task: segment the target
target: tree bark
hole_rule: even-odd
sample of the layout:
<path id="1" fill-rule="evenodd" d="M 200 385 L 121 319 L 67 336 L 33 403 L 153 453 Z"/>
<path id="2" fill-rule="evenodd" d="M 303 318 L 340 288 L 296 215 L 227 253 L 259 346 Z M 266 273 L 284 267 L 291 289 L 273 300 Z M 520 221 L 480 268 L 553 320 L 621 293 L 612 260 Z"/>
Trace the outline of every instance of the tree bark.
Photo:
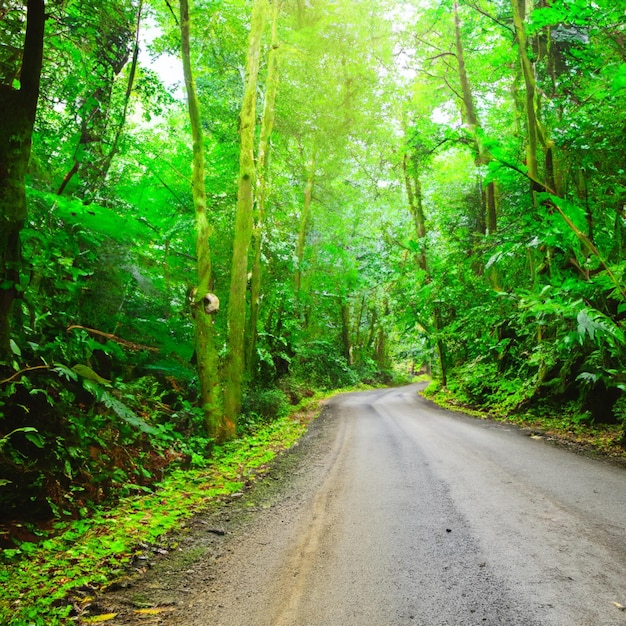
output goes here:
<path id="1" fill-rule="evenodd" d="M 311 161 L 307 182 L 305 188 L 303 209 L 300 216 L 298 240 L 296 250 L 296 267 L 294 285 L 297 298 L 301 289 L 302 271 L 302 265 L 304 257 L 306 238 L 310 217 L 315 168 L 315 157 Z"/>
<path id="2" fill-rule="evenodd" d="M 473 95 L 465 63 L 464 49 L 461 34 L 461 24 L 458 4 L 455 0 L 454 6 L 455 34 L 459 79 L 462 87 L 463 105 L 467 124 L 476 146 L 476 165 L 485 165 L 494 159 L 484 144 L 483 131 L 477 114 Z M 485 200 L 485 219 L 480 221 L 486 224 L 490 234 L 496 233 L 497 224 L 497 214 L 495 184 L 492 180 L 487 186 Z"/>
<path id="3" fill-rule="evenodd" d="M 254 142 L 256 119 L 256 98 L 261 42 L 265 20 L 267 0 L 255 0 L 252 11 L 251 26 L 246 66 L 245 88 L 240 117 L 240 157 L 237 210 L 235 220 L 235 229 L 228 314 L 228 355 L 226 369 L 224 403 L 226 422 L 226 437 L 231 438 L 235 436 L 236 421 L 241 408 L 243 378 L 245 367 L 245 346 L 246 293 L 248 269 L 248 256 L 253 224 L 253 204 L 255 179 Z"/>
<path id="4" fill-rule="evenodd" d="M 279 78 L 278 52 L 279 46 L 277 27 L 280 4 L 279 0 L 274 0 L 272 15 L 272 39 L 271 46 L 268 56 L 268 66 L 266 82 L 266 91 L 259 143 L 257 163 L 256 218 L 253 230 L 253 261 L 251 281 L 250 312 L 246 353 L 246 362 L 248 373 L 251 377 L 255 367 L 256 344 L 258 335 L 258 321 L 261 297 L 262 277 L 262 255 L 263 235 L 268 168 L 270 148 L 270 139 L 273 128 L 275 116 L 275 103 Z"/>
<path id="5" fill-rule="evenodd" d="M 106 180 L 109 171 L 113 160 L 119 149 L 119 145 L 122 134 L 125 127 L 133 88 L 137 69 L 140 46 L 140 30 L 143 8 L 143 0 L 139 0 L 139 5 L 137 10 L 137 14 L 135 34 L 135 39 L 131 64 L 127 84 L 122 115 L 117 127 L 111 148 L 105 158 L 103 164 L 97 187 L 93 193 L 97 193 Z"/>
<path id="6" fill-rule="evenodd" d="M 410 212 L 413 218 L 418 245 L 420 249 L 417 259 L 418 267 L 427 273 L 427 261 L 425 245 L 426 229 L 422 201 L 421 186 L 419 177 L 412 172 L 412 161 L 409 155 L 405 154 L 403 162 L 403 168 L 405 180 L 405 184 Z"/>
<path id="7" fill-rule="evenodd" d="M 211 230 L 208 222 L 207 213 L 204 168 L 204 145 L 199 106 L 191 65 L 190 50 L 190 25 L 188 0 L 180 0 L 181 52 L 193 143 L 192 190 L 195 212 L 197 270 L 197 286 L 194 290 L 191 302 L 196 334 L 196 352 L 198 376 L 200 385 L 200 401 L 204 414 L 207 434 L 220 442 L 224 437 L 224 422 L 220 405 L 218 355 L 215 346 L 215 334 L 212 313 L 208 313 L 205 298 L 210 293 L 212 280 L 211 255 L 209 240 Z"/>
<path id="8" fill-rule="evenodd" d="M 527 151 L 526 151 L 528 174 L 533 181 L 538 181 L 538 151 L 539 131 L 536 110 L 536 82 L 533 66 L 528 55 L 528 41 L 525 26 L 525 0 L 512 0 L 514 24 L 518 45 L 519 57 L 525 84 L 525 106 L 527 133 Z"/>
<path id="9" fill-rule="evenodd" d="M 43 59 L 43 45 L 45 25 L 45 0 L 28 0 L 27 7 L 26 28 L 19 90 L 10 85 L 0 85 L 0 192 L 0 362 L 8 360 L 11 353 L 11 320 L 14 302 L 16 298 L 21 262 L 20 234 L 27 216 L 25 177 L 30 157 L 33 129 L 37 108 Z"/>
<path id="10" fill-rule="evenodd" d="M 350 339 L 350 308 L 349 303 L 343 302 L 341 305 L 342 333 L 342 339 L 343 351 L 346 361 L 350 367 L 353 363 L 352 356 L 352 347 Z"/>
<path id="11" fill-rule="evenodd" d="M 419 177 L 419 173 L 415 171 L 409 155 L 405 155 L 404 162 L 404 174 L 409 206 L 414 221 L 415 231 L 421 250 L 415 255 L 417 265 L 425 274 L 425 283 L 432 283 L 432 278 L 428 266 L 425 246 L 426 226 L 423 204 L 421 183 Z M 436 341 L 436 347 L 440 365 L 441 379 L 442 384 L 445 388 L 447 382 L 447 375 L 445 349 L 443 341 L 438 337 Z M 436 335 L 441 330 L 441 313 L 438 303 L 433 299 L 432 304 L 433 324 Z"/>

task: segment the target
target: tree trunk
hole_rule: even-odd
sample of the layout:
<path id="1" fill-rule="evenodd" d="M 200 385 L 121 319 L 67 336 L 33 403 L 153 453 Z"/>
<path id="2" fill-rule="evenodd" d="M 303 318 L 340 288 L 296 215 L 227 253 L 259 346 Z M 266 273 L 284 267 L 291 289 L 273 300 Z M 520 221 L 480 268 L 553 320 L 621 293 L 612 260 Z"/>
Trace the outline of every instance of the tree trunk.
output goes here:
<path id="1" fill-rule="evenodd" d="M 342 332 L 342 336 L 343 354 L 349 366 L 353 365 L 352 356 L 352 348 L 350 340 L 350 308 L 349 303 L 345 302 L 341 304 Z"/>
<path id="2" fill-rule="evenodd" d="M 208 435 L 220 441 L 224 438 L 224 427 L 220 403 L 218 364 L 218 355 L 215 347 L 214 328 L 212 315 L 217 311 L 209 311 L 208 298 L 211 288 L 211 255 L 209 243 L 210 229 L 207 216 L 204 164 L 204 145 L 199 107 L 191 65 L 190 52 L 190 29 L 188 0 L 180 0 L 181 51 L 193 144 L 192 189 L 195 211 L 197 269 L 197 287 L 193 290 L 192 309 L 195 322 L 197 367 L 200 386 L 200 399 Z"/>
<path id="3" fill-rule="evenodd" d="M 272 16 L 272 41 L 268 59 L 265 101 L 261 127 L 257 163 L 256 220 L 253 231 L 253 263 L 251 281 L 250 319 L 248 325 L 247 352 L 246 363 L 249 377 L 253 373 L 255 366 L 256 345 L 258 334 L 258 321 L 261 297 L 262 267 L 263 222 L 264 220 L 270 145 L 269 141 L 273 128 L 275 116 L 275 103 L 278 86 L 278 52 L 279 44 L 277 30 L 278 17 L 280 6 L 279 0 L 274 0 Z"/>
<path id="4" fill-rule="evenodd" d="M 17 293 L 21 260 L 20 234 L 27 216 L 25 177 L 30 157 L 33 128 L 37 109 L 43 54 L 43 44 L 45 24 L 45 0 L 28 0 L 27 7 L 26 30 L 19 90 L 9 85 L 0 85 L 0 192 L 0 362 L 7 361 L 11 353 L 11 321 L 13 306 Z"/>
<path id="5" fill-rule="evenodd" d="M 366 298 L 365 293 L 362 297 L 357 318 L 355 324 L 354 336 L 355 335 L 354 345 L 358 352 L 361 348 L 361 329 L 366 303 Z"/>
<path id="6" fill-rule="evenodd" d="M 245 362 L 245 346 L 246 292 L 248 268 L 248 256 L 253 224 L 253 204 L 255 176 L 254 149 L 254 141 L 256 121 L 256 96 L 261 42 L 265 20 L 267 0 L 255 0 L 252 11 L 251 27 L 247 60 L 245 87 L 240 119 L 240 159 L 237 208 L 235 220 L 235 229 L 228 314 L 228 356 L 226 368 L 224 403 L 227 430 L 225 434 L 228 438 L 234 438 L 237 418 L 241 408 L 242 386 Z"/>
<path id="7" fill-rule="evenodd" d="M 421 186 L 420 181 L 418 176 L 411 172 L 412 164 L 410 156 L 405 154 L 403 162 L 403 168 L 409 209 L 413 218 L 418 245 L 420 249 L 417 259 L 418 267 L 427 273 L 427 260 L 425 246 L 426 229 L 422 201 Z"/>
<path id="8" fill-rule="evenodd" d="M 428 266 L 424 243 L 427 231 L 423 207 L 422 190 L 418 172 L 413 167 L 409 156 L 405 154 L 404 165 L 404 171 L 409 207 L 414 220 L 415 232 L 420 245 L 420 252 L 416 256 L 416 262 L 419 268 L 426 273 L 425 281 L 431 284 L 432 278 Z M 439 359 L 442 385 L 445 387 L 447 383 L 447 376 L 445 347 L 441 339 L 437 337 L 436 346 Z M 433 299 L 432 303 L 432 310 L 434 331 L 438 334 L 441 328 L 441 314 L 438 302 Z"/>
<path id="9" fill-rule="evenodd" d="M 463 44 L 461 34 L 461 23 L 459 13 L 458 2 L 454 2 L 455 38 L 457 54 L 459 80 L 462 88 L 463 104 L 465 115 L 465 119 L 474 140 L 476 148 L 476 165 L 487 165 L 493 158 L 484 144 L 483 131 L 476 111 L 474 99 L 466 68 Z M 496 232 L 497 222 L 495 183 L 493 181 L 487 184 L 485 203 L 486 220 L 481 220 L 486 222 L 488 231 L 491 235 Z"/>
<path id="10" fill-rule="evenodd" d="M 113 160 L 119 149 L 120 140 L 125 126 L 137 69 L 140 46 L 140 30 L 143 8 L 143 0 L 139 0 L 139 5 L 137 10 L 137 14 L 135 34 L 135 39 L 131 64 L 127 84 L 122 115 L 117 127 L 111 148 L 105 158 L 102 167 L 101 175 L 99 177 L 97 186 L 93 193 L 96 194 L 105 182 Z"/>
<path id="11" fill-rule="evenodd" d="M 312 194 L 314 182 L 315 162 L 315 157 L 311 163 L 308 177 L 305 189 L 303 210 L 300 217 L 299 232 L 296 250 L 296 257 L 295 286 L 296 298 L 301 290 L 302 266 L 304 257 L 306 238 L 310 217 L 312 198 Z"/>
<path id="12" fill-rule="evenodd" d="M 534 185 L 538 178 L 538 146 L 539 132 L 536 111 L 536 83 L 534 69 L 528 55 L 528 43 L 524 21 L 525 17 L 525 0 L 512 0 L 514 23 L 518 46 L 520 62 L 525 84 L 525 106 L 527 133 L 527 162 L 528 174 Z"/>

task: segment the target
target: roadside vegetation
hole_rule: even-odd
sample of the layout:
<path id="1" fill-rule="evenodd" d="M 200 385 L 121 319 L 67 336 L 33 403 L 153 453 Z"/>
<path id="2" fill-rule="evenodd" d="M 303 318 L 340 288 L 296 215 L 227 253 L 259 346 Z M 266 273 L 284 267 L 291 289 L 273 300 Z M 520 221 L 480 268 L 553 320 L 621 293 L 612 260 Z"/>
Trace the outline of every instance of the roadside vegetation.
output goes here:
<path id="1" fill-rule="evenodd" d="M 122 579 L 140 573 L 149 555 L 165 554 L 176 547 L 170 533 L 181 530 L 190 516 L 210 510 L 225 499 L 242 495 L 242 490 L 261 477 L 274 457 L 295 444 L 318 413 L 321 394 L 304 401 L 288 415 L 256 428 L 244 436 L 214 449 L 211 458 L 197 463 L 196 467 L 175 469 L 148 491 L 123 497 L 115 505 L 99 507 L 91 516 L 75 520 L 58 520 L 47 531 L 25 522 L 20 526 L 31 535 L 31 541 L 19 541 L 14 548 L 4 549 L 0 567 L 0 581 L 3 591 L 0 601 L 0 623 L 9 626 L 69 624 L 78 621 L 84 624 L 104 622 L 113 619 L 116 615 L 100 613 L 94 601 L 97 595 Z"/>

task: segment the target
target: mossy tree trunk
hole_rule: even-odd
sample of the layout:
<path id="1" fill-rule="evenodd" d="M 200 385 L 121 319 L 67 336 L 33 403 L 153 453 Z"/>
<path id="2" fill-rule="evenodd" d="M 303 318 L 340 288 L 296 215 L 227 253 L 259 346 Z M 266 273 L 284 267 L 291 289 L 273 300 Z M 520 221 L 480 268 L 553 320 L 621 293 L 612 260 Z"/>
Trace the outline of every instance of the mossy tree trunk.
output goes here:
<path id="1" fill-rule="evenodd" d="M 296 249 L 296 267 L 294 281 L 296 299 L 301 289 L 302 273 L 302 267 L 305 251 L 306 239 L 310 218 L 314 182 L 315 166 L 315 157 L 311 163 L 305 188 L 303 208 L 300 216 L 299 225 L 299 231 Z"/>
<path id="2" fill-rule="evenodd" d="M 199 105 L 191 66 L 190 49 L 190 25 L 188 0 L 180 0 L 181 50 L 193 144 L 192 189 L 195 213 L 197 268 L 197 287 L 193 290 L 192 306 L 196 335 L 196 352 L 198 376 L 200 384 L 200 401 L 204 412 L 207 434 L 219 441 L 224 438 L 224 425 L 220 402 L 218 356 L 215 346 L 215 334 L 213 322 L 213 316 L 216 312 L 211 286 L 212 281 L 211 254 L 209 241 L 210 231 L 207 212 L 204 165 L 204 147 Z"/>
<path id="3" fill-rule="evenodd" d="M 243 379 L 245 368 L 246 292 L 248 277 L 248 254 L 252 233 L 255 177 L 254 144 L 256 121 L 256 98 L 261 42 L 266 16 L 267 0 L 254 0 L 246 66 L 245 88 L 240 116 L 240 155 L 237 208 L 236 212 L 229 302 L 228 307 L 228 353 L 225 372 L 224 402 L 225 414 L 225 438 L 232 438 L 235 434 L 237 417 L 241 408 Z"/>
<path id="4" fill-rule="evenodd" d="M 25 177 L 30 157 L 33 130 L 38 101 L 43 54 L 43 44 L 45 24 L 45 0 L 27 0 L 26 28 L 19 88 L 9 85 L 0 85 L 0 198 L 0 362 L 7 361 L 11 353 L 11 320 L 13 307 L 18 291 L 21 257 L 20 234 L 27 217 Z"/>
<path id="5" fill-rule="evenodd" d="M 459 79 L 462 90 L 462 96 L 465 121 L 474 141 L 476 150 L 476 165 L 487 165 L 493 158 L 484 144 L 483 130 L 479 120 L 465 62 L 465 57 L 461 31 L 461 22 L 458 2 L 454 2 L 455 40 Z M 495 234 L 497 226 L 497 214 L 495 182 L 492 181 L 488 183 L 484 198 L 485 219 L 479 220 L 487 227 L 489 234 Z"/>
<path id="6" fill-rule="evenodd" d="M 246 364 L 249 375 L 252 375 L 256 364 L 255 359 L 258 332 L 257 328 L 261 298 L 262 280 L 262 256 L 263 234 L 269 157 L 270 149 L 270 139 L 273 128 L 275 116 L 275 104 L 279 78 L 279 61 L 278 57 L 279 43 L 277 30 L 278 18 L 281 2 L 274 0 L 272 10 L 272 37 L 271 46 L 268 56 L 265 100 L 260 135 L 257 162 L 256 215 L 253 231 L 253 260 L 251 282 L 250 311 L 246 349 Z"/>
<path id="7" fill-rule="evenodd" d="M 525 25 L 525 19 L 526 5 L 525 0 L 512 0 L 514 24 L 518 48 L 519 58 L 525 85 L 525 108 L 527 135 L 526 164 L 528 168 L 528 175 L 533 182 L 534 188 L 539 177 L 538 164 L 539 127 L 536 110 L 536 82 L 534 69 L 528 53 L 528 40 Z"/>
<path id="8" fill-rule="evenodd" d="M 433 282 L 427 259 L 426 240 L 427 233 L 425 216 L 423 206 L 422 187 L 417 167 L 409 155 L 405 153 L 404 164 L 404 170 L 405 184 L 410 212 L 413 218 L 419 250 L 415 255 L 417 265 L 422 270 L 426 283 Z M 433 330 L 436 335 L 436 347 L 441 373 L 441 383 L 445 387 L 447 383 L 447 370 L 445 345 L 438 335 L 442 327 L 441 312 L 439 303 L 434 297 L 432 302 L 433 324 Z"/>
<path id="9" fill-rule="evenodd" d="M 340 305 L 342 325 L 341 337 L 343 349 L 343 355 L 348 365 L 353 366 L 352 347 L 350 335 L 350 306 L 349 302 L 341 302 Z"/>

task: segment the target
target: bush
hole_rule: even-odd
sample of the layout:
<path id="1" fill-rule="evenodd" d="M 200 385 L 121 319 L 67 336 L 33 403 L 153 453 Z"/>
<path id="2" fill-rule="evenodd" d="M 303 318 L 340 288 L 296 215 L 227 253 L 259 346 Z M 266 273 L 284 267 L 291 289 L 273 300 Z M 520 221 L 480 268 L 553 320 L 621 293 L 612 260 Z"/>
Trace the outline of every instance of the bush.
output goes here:
<path id="1" fill-rule="evenodd" d="M 299 348 L 291 368 L 291 372 L 294 377 L 320 389 L 336 389 L 355 385 L 359 380 L 357 373 L 350 368 L 345 358 L 339 355 L 335 346 L 329 342 L 321 341 L 315 341 Z"/>
<path id="2" fill-rule="evenodd" d="M 287 416 L 290 409 L 288 399 L 286 395 L 281 389 L 275 388 L 268 389 L 250 389 L 244 395 L 242 406 L 242 414 L 239 420 L 240 426 L 240 430 L 245 430 L 259 422 L 266 422 L 283 417 Z"/>

